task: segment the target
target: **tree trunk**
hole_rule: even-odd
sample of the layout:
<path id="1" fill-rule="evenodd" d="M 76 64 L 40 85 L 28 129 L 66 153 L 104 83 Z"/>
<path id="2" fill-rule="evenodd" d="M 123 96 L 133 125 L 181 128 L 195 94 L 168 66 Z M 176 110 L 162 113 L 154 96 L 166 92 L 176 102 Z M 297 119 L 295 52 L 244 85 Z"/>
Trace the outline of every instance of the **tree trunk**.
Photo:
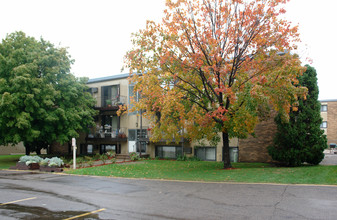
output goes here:
<path id="1" fill-rule="evenodd" d="M 39 155 L 41 155 L 41 147 L 39 145 L 36 150 L 36 154 Z"/>
<path id="2" fill-rule="evenodd" d="M 30 155 L 30 144 L 24 144 L 25 148 L 25 153 L 26 155 Z"/>
<path id="3" fill-rule="evenodd" d="M 232 167 L 230 162 L 229 145 L 229 138 L 228 133 L 224 132 L 222 132 L 223 144 L 222 158 L 224 163 L 224 169 L 230 168 Z"/>

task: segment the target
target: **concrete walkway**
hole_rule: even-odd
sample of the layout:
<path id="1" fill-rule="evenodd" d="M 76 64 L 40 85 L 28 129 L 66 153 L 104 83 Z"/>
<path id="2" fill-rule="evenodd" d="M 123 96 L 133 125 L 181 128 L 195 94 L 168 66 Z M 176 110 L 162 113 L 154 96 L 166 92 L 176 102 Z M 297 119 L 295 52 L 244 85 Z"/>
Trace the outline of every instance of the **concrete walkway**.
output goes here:
<path id="1" fill-rule="evenodd" d="M 322 165 L 337 165 L 337 154 L 334 154 L 334 152 L 330 152 L 330 150 L 325 150 L 324 152 L 325 156 L 321 163 L 319 164 Z"/>

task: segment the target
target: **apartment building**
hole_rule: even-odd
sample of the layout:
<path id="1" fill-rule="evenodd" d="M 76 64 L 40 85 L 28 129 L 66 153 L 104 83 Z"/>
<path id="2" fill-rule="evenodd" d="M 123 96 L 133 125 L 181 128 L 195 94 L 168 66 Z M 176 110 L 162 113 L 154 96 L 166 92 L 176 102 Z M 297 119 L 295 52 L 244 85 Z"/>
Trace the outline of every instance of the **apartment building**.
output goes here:
<path id="1" fill-rule="evenodd" d="M 167 158 L 175 158 L 179 155 L 185 154 L 192 155 L 192 151 L 190 143 L 185 138 L 176 143 L 163 141 L 154 143 L 150 141 L 149 123 L 139 112 L 131 111 L 132 105 L 131 96 L 135 102 L 140 95 L 134 92 L 134 85 L 130 84 L 128 78 L 130 74 L 121 74 L 113 76 L 91 79 L 87 83 L 90 92 L 97 101 L 95 108 L 99 113 L 95 118 L 95 126 L 91 127 L 89 134 L 82 134 L 77 140 L 78 153 L 83 154 L 101 154 L 109 151 L 113 151 L 117 154 L 127 154 L 131 152 L 136 152 L 144 156 Z M 128 106 L 127 112 L 118 117 L 117 113 L 119 106 Z"/>
<path id="2" fill-rule="evenodd" d="M 150 131 L 149 122 L 138 112 L 131 112 L 132 104 L 130 97 L 134 97 L 135 102 L 140 95 L 134 92 L 134 85 L 130 84 L 128 78 L 130 74 L 121 74 L 112 76 L 92 79 L 89 80 L 87 84 L 92 95 L 97 101 L 95 108 L 98 112 L 95 118 L 95 126 L 91 127 L 89 133 L 81 134 L 77 141 L 77 154 L 101 154 L 109 151 L 113 151 L 117 154 L 124 155 L 134 152 L 140 153 L 144 156 L 175 159 L 179 155 L 196 156 L 203 160 L 214 161 L 222 161 L 222 141 L 219 142 L 217 146 L 213 146 L 206 141 L 190 143 L 187 139 L 182 139 L 177 142 L 168 142 L 165 140 L 158 142 L 152 142 L 150 138 Z M 230 140 L 230 153 L 232 161 L 247 162 L 270 162 L 272 160 L 268 153 L 267 148 L 272 143 L 276 127 L 272 113 L 268 120 L 258 124 L 256 128 L 254 137 L 251 136 L 246 139 L 240 139 L 234 138 Z M 52 153 L 71 153 L 71 148 L 70 144 L 60 145 L 56 144 L 52 146 Z M 119 116 L 116 114 L 120 106 L 127 106 L 128 110 L 123 115 Z"/>
<path id="3" fill-rule="evenodd" d="M 337 99 L 332 99 L 328 100 L 320 100 L 321 106 L 321 116 L 323 120 L 322 124 L 321 125 L 321 129 L 323 129 L 325 134 L 327 135 L 328 143 L 328 145 L 333 144 L 337 144 Z"/>
<path id="4" fill-rule="evenodd" d="M 91 79 L 87 83 L 90 92 L 97 101 L 95 108 L 99 113 L 95 116 L 95 126 L 91 127 L 89 133 L 81 134 L 77 141 L 77 154 L 101 154 L 109 151 L 113 151 L 117 154 L 123 155 L 132 152 L 137 152 L 144 156 L 175 159 L 179 155 L 191 156 L 195 155 L 204 160 L 215 161 L 222 161 L 222 143 L 220 142 L 218 146 L 213 146 L 197 143 L 191 143 L 186 139 L 182 139 L 177 142 L 168 142 L 165 140 L 158 142 L 151 142 L 150 135 L 149 121 L 144 118 L 139 112 L 131 112 L 132 104 L 131 96 L 135 102 L 140 95 L 134 92 L 134 85 L 130 84 L 128 78 L 130 74 L 121 74 L 113 76 Z M 66 153 L 71 151 L 69 145 L 58 146 L 54 145 L 53 151 Z M 127 106 L 129 110 L 120 116 L 116 115 L 120 106 Z M 230 143 L 231 149 L 237 149 L 238 143 L 238 139 L 233 139 Z"/>

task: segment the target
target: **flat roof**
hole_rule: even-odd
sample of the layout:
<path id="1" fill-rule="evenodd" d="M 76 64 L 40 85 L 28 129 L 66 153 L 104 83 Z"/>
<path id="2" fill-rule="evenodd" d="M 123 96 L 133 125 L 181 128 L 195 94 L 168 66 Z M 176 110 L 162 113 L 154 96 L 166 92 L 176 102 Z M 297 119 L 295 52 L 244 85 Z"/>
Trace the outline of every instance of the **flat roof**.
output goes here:
<path id="1" fill-rule="evenodd" d="M 129 73 L 123 73 L 125 74 L 121 74 L 104 77 L 94 78 L 88 80 L 87 84 L 99 82 L 114 80 L 127 78 L 129 77 Z"/>
<path id="2" fill-rule="evenodd" d="M 326 99 L 324 100 L 318 100 L 321 102 L 337 102 L 337 99 Z"/>

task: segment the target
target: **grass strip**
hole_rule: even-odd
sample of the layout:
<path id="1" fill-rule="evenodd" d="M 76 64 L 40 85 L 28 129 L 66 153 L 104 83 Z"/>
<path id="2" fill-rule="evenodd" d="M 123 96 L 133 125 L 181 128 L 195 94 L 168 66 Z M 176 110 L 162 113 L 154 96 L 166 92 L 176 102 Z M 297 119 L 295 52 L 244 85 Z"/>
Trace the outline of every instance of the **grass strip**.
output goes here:
<path id="1" fill-rule="evenodd" d="M 18 161 L 22 155 L 0 155 L 0 169 L 9 169 L 10 167 L 15 166 Z"/>
<path id="2" fill-rule="evenodd" d="M 219 162 L 197 161 L 180 161 L 158 160 L 147 160 L 139 163 L 111 164 L 104 166 L 86 168 L 74 170 L 67 170 L 65 173 L 83 175 L 108 176 L 117 177 L 137 178 L 158 179 L 196 181 L 225 182 L 267 183 L 298 184 L 310 184 L 337 185 L 337 166 L 314 166 L 288 167 L 276 167 L 270 164 L 264 163 L 233 163 L 234 169 L 226 170 L 222 169 L 223 164 Z"/>

